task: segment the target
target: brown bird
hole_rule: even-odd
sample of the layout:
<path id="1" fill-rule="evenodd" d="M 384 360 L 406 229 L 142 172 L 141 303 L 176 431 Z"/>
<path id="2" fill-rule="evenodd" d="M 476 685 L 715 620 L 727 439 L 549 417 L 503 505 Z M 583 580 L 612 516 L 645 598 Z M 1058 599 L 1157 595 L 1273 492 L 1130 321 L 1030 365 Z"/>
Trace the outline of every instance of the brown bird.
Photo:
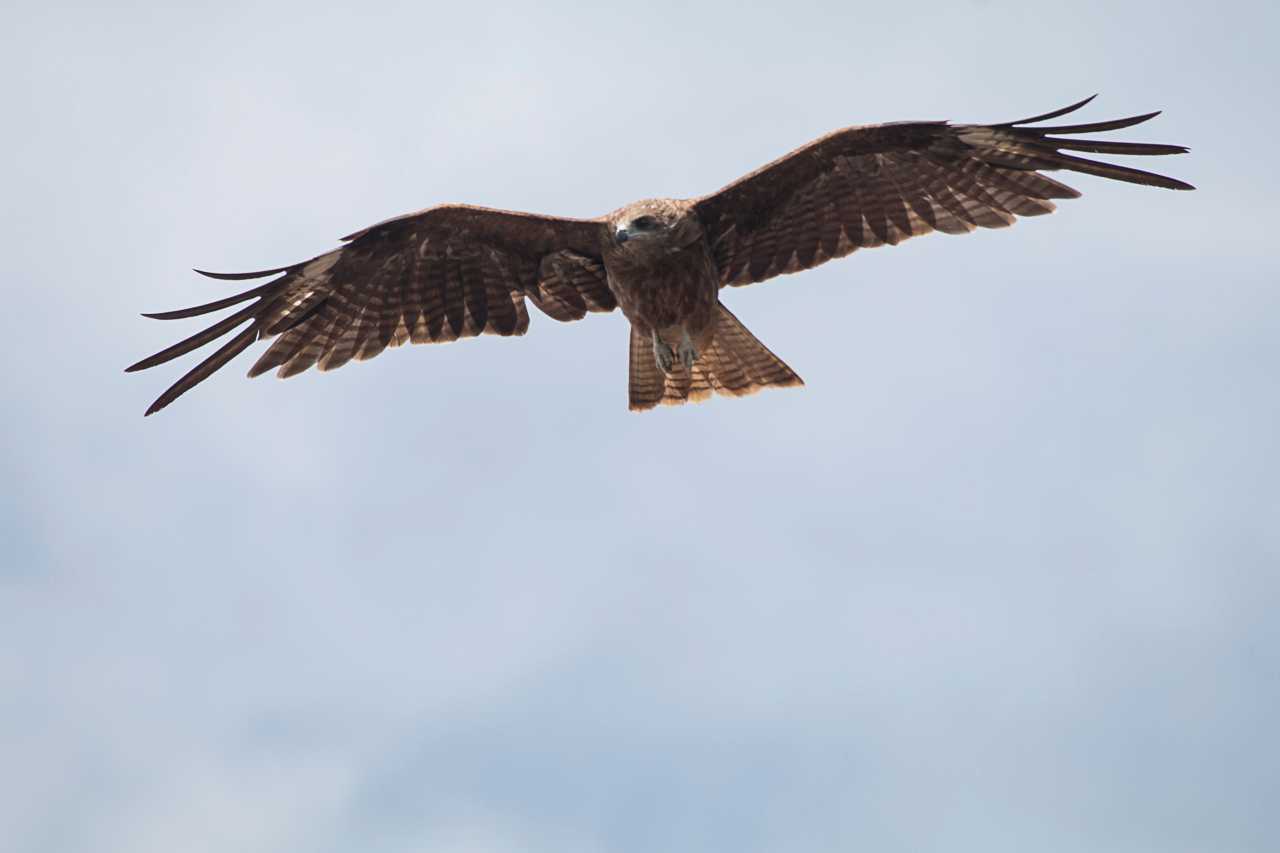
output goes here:
<path id="1" fill-rule="evenodd" d="M 1065 169 L 1137 184 L 1186 190 L 1194 187 L 1173 178 L 1063 153 L 1067 151 L 1128 155 L 1184 154 L 1183 146 L 1068 138 L 1128 127 L 1153 118 L 1158 112 L 1090 124 L 1026 127 L 1077 110 L 1093 97 L 1062 109 L 1003 124 L 979 125 L 929 121 L 854 126 L 826 135 L 709 195 L 689 200 L 641 200 L 596 219 L 571 219 L 461 205 L 443 205 L 384 221 L 343 238 L 344 246 L 302 263 L 258 272 L 202 275 L 230 280 L 280 276 L 253 289 L 193 308 L 143 315 L 163 320 L 192 317 L 251 302 L 210 327 L 126 369 L 133 372 L 163 363 L 249 324 L 164 392 L 145 413 L 159 411 L 260 338 L 276 338 L 249 371 L 251 378 L 275 367 L 280 378 L 318 366 L 323 372 L 402 344 L 451 341 L 481 334 L 522 335 L 529 325 L 525 297 L 553 319 L 567 321 L 620 307 L 630 324 L 629 400 L 634 411 L 704 399 L 714 393 L 742 396 L 766 387 L 802 385 L 801 378 L 751 334 L 719 300 L 719 290 L 804 270 L 855 251 L 937 231 L 953 234 L 1011 225 L 1017 217 L 1053 212 L 1053 199 L 1079 197 L 1079 192 L 1040 173 Z"/>

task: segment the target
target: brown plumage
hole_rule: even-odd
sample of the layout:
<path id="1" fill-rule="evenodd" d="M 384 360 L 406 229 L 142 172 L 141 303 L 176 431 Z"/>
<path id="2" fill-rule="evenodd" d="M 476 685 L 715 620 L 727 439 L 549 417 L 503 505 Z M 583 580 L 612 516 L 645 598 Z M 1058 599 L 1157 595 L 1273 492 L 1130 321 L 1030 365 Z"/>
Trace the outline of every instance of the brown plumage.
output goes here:
<path id="1" fill-rule="evenodd" d="M 1039 172 L 1065 170 L 1169 189 L 1193 189 L 1183 181 L 1127 167 L 1090 160 L 1063 151 L 1132 155 L 1185 153 L 1183 146 L 1076 139 L 1072 136 L 1130 127 L 1159 113 L 1089 124 L 1026 127 L 1077 110 L 1093 99 L 1028 119 L 990 125 L 913 122 L 849 127 L 816 140 L 707 196 L 690 200 L 642 200 L 597 219 L 571 219 L 447 204 L 379 223 L 343 238 L 344 246 L 299 264 L 251 273 L 203 275 L 228 280 L 280 277 L 241 293 L 188 309 L 144 315 L 162 320 L 192 317 L 250 303 L 212 326 L 126 369 L 133 372 L 163 363 L 245 327 L 161 395 L 145 414 L 161 409 L 261 338 L 275 338 L 248 373 L 252 377 L 271 369 L 286 378 L 314 366 L 323 371 L 375 356 L 390 345 L 449 341 L 482 334 L 522 335 L 529 325 L 526 298 L 550 317 L 566 322 L 619 307 L 631 324 L 629 389 L 631 409 L 696 401 L 715 393 L 741 396 L 766 387 L 804 384 L 796 374 L 762 344 L 719 302 L 719 290 L 804 270 L 862 248 L 891 244 L 936 230 L 952 234 L 1011 225 L 1017 217 L 1050 213 L 1057 198 L 1076 198 L 1079 193 Z"/>

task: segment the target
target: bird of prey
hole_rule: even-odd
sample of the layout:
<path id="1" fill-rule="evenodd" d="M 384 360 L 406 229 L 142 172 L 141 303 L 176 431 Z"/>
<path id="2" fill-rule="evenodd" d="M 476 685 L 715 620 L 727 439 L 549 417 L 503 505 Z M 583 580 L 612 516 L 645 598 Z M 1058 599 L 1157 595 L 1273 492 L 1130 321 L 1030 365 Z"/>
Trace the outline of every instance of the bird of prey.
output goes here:
<path id="1" fill-rule="evenodd" d="M 720 290 L 802 271 L 863 248 L 890 245 L 934 231 L 953 234 L 1011 225 L 1017 217 L 1050 213 L 1055 199 L 1079 197 L 1079 192 L 1041 173 L 1060 169 L 1182 191 L 1194 188 L 1171 177 L 1067 154 L 1163 155 L 1187 152 L 1183 146 L 1077 138 L 1140 124 L 1158 112 L 1093 123 L 1030 127 L 1082 108 L 1092 97 L 1071 106 L 1017 121 L 986 125 L 917 121 L 849 127 L 821 137 L 708 195 L 692 199 L 646 199 L 593 219 L 573 219 L 463 205 L 441 205 L 381 222 L 344 237 L 340 248 L 289 266 L 247 273 L 202 273 L 226 281 L 279 276 L 247 291 L 191 308 L 145 315 L 162 320 L 192 317 L 249 302 L 220 322 L 127 368 L 133 372 L 166 362 L 246 326 L 154 400 L 147 416 L 163 408 L 262 337 L 275 339 L 248 372 L 252 377 L 274 368 L 285 378 L 316 366 L 324 372 L 402 344 L 452 341 L 481 334 L 522 335 L 529 325 L 526 298 L 555 320 L 570 321 L 619 308 L 630 323 L 629 405 L 633 411 L 700 400 L 715 393 L 742 397 L 765 387 L 802 385 L 800 377 L 750 333 L 720 301 Z"/>

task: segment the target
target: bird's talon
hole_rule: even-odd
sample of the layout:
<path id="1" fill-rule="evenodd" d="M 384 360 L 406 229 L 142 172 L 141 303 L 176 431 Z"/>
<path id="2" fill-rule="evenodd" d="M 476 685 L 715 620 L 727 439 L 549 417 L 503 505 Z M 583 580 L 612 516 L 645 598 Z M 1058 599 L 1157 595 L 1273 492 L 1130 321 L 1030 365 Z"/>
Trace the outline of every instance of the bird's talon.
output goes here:
<path id="1" fill-rule="evenodd" d="M 664 374 L 671 373 L 674 363 L 675 351 L 664 341 L 655 332 L 653 336 L 653 345 L 655 358 L 657 365 Z"/>
<path id="2" fill-rule="evenodd" d="M 698 357 L 698 353 L 693 344 L 687 332 L 684 332 L 680 345 L 677 351 L 681 361 L 686 370 L 691 369 Z"/>

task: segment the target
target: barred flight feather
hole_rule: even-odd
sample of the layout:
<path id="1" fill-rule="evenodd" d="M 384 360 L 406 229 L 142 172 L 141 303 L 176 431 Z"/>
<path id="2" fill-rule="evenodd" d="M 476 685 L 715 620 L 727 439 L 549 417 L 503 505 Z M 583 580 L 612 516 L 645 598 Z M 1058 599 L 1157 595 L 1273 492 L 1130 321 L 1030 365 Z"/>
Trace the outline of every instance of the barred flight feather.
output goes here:
<path id="1" fill-rule="evenodd" d="M 1079 197 L 1079 192 L 1036 171 L 1066 170 L 1123 181 L 1175 189 L 1192 189 L 1186 182 L 1143 170 L 1076 157 L 1063 151 L 1129 155 L 1166 155 L 1186 152 L 1185 146 L 1066 138 L 1076 134 L 1125 129 L 1159 115 L 1154 112 L 1110 121 L 1046 127 L 1025 126 L 1069 113 L 1087 104 L 1093 98 L 1029 119 L 990 125 L 911 122 L 853 127 L 824 136 L 712 194 L 695 200 L 725 285 L 743 285 L 810 268 L 859 249 L 894 244 L 935 230 L 950 234 L 1011 225 L 1017 217 L 1041 215 L 1055 210 L 1050 199 Z M 836 212 L 840 224 L 813 217 L 813 211 Z"/>

